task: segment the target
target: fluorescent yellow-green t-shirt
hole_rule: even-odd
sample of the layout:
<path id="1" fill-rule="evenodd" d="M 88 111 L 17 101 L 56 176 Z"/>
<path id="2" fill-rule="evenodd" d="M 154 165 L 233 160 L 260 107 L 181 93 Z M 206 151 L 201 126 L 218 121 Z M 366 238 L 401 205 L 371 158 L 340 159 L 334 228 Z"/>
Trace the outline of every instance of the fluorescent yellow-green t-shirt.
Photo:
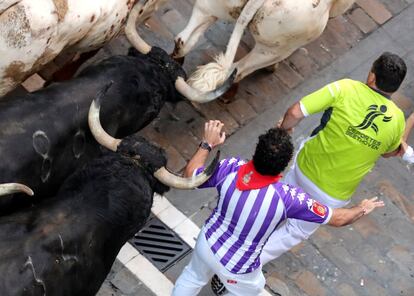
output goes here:
<path id="1" fill-rule="evenodd" d="M 306 115 L 314 114 L 325 110 L 319 130 L 311 139 L 307 141 L 299 153 L 297 160 L 297 164 L 302 172 L 306 176 L 323 191 L 336 199 L 349 200 L 363 178 L 373 167 L 376 161 L 382 154 L 396 150 L 399 146 L 405 127 L 404 113 L 388 98 L 361 82 L 345 79 L 330 84 L 304 98 L 300 101 L 302 112 Z"/>

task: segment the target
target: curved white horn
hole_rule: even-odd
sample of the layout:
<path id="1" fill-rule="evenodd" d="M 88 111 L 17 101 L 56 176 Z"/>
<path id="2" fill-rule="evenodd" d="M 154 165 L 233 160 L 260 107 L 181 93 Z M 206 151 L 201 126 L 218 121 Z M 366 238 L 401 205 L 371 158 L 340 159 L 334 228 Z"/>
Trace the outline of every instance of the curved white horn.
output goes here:
<path id="1" fill-rule="evenodd" d="M 88 117 L 88 123 L 92 134 L 98 143 L 107 148 L 115 152 L 116 152 L 119 144 L 122 140 L 114 138 L 107 133 L 103 128 L 100 122 L 100 111 L 101 101 L 113 83 L 113 80 L 102 89 L 97 96 L 97 98 L 93 100 L 90 107 Z"/>
<path id="2" fill-rule="evenodd" d="M 234 81 L 237 74 L 237 68 L 232 73 L 222 85 L 216 89 L 205 93 L 198 90 L 190 86 L 182 77 L 178 77 L 175 83 L 175 86 L 178 92 L 191 101 L 198 103 L 206 103 L 214 100 L 224 94 L 232 85 Z"/>
<path id="3" fill-rule="evenodd" d="M 0 196 L 16 193 L 22 192 L 30 196 L 33 196 L 34 194 L 33 190 L 30 188 L 22 184 L 16 183 L 7 183 L 3 184 L 0 184 Z"/>
<path id="4" fill-rule="evenodd" d="M 144 4 L 138 3 L 134 6 L 129 15 L 127 23 L 125 29 L 125 33 L 127 38 L 134 47 L 140 52 L 144 54 L 148 54 L 151 50 L 152 47 L 145 42 L 139 35 L 137 31 L 136 26 L 138 21 L 141 22 L 145 20 L 143 15 L 145 10 L 144 7 L 148 2 Z"/>
<path id="5" fill-rule="evenodd" d="M 220 155 L 220 151 L 218 151 L 212 162 L 210 164 L 202 173 L 196 176 L 187 178 L 181 177 L 174 174 L 170 172 L 164 167 L 157 170 L 154 175 L 160 182 L 168 186 L 179 189 L 192 189 L 197 187 L 201 185 L 207 181 L 211 177 L 215 170 L 218 164 Z"/>

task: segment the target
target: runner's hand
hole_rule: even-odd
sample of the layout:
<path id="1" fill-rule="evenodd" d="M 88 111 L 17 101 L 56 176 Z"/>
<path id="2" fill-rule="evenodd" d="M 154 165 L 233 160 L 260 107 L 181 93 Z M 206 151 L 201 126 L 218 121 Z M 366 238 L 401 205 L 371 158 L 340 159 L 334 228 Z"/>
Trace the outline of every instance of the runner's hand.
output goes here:
<path id="1" fill-rule="evenodd" d="M 375 198 L 368 199 L 364 199 L 359 205 L 364 211 L 364 215 L 371 213 L 375 208 L 380 207 L 384 207 L 385 205 L 383 201 L 378 201 L 378 197 L 373 197 Z"/>
<path id="2" fill-rule="evenodd" d="M 225 137 L 225 132 L 221 132 L 224 125 L 221 121 L 217 120 L 211 120 L 205 123 L 205 127 L 203 141 L 207 142 L 212 148 L 213 148 L 223 143 L 224 143 L 226 136 Z"/>

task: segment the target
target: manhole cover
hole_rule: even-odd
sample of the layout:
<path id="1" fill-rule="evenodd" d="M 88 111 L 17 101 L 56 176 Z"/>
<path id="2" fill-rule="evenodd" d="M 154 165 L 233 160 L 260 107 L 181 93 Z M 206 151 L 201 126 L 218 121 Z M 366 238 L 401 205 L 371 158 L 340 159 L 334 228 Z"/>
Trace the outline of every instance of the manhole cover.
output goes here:
<path id="1" fill-rule="evenodd" d="M 192 250 L 178 235 L 162 222 L 158 219 L 154 217 L 146 223 L 146 225 L 129 241 L 136 249 L 156 266 L 160 271 L 164 272 L 189 252 Z"/>

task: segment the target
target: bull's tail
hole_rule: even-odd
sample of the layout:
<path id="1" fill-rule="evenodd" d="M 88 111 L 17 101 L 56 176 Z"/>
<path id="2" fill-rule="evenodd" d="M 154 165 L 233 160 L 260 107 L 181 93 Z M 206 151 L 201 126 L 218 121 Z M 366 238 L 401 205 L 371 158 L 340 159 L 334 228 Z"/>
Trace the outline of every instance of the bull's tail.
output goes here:
<path id="1" fill-rule="evenodd" d="M 259 9 L 263 4 L 265 0 L 249 0 L 244 7 L 237 21 L 234 29 L 231 35 L 225 54 L 221 53 L 215 57 L 215 62 L 202 66 L 198 67 L 196 71 L 191 76 L 188 81 L 190 85 L 202 91 L 209 91 L 215 89 L 217 86 L 222 84 L 232 71 L 233 63 L 237 50 L 244 32 L 247 26 L 253 18 Z"/>

